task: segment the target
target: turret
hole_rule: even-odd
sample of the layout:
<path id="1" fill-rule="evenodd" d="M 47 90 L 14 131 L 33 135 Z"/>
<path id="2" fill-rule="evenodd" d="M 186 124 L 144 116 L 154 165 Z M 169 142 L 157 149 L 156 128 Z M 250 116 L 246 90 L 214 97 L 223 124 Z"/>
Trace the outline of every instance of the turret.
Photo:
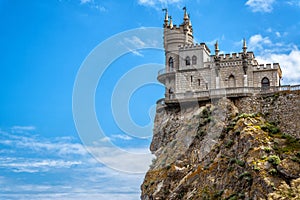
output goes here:
<path id="1" fill-rule="evenodd" d="M 245 37 L 243 40 L 243 53 L 246 54 L 247 52 L 247 47 Z"/>
<path id="2" fill-rule="evenodd" d="M 184 23 L 188 23 L 189 19 L 189 14 L 188 16 L 187 11 L 186 7 L 183 8 L 184 12 L 184 19 L 183 17 Z"/>
<path id="3" fill-rule="evenodd" d="M 164 26 L 164 28 L 168 26 L 168 21 L 169 17 L 168 14 L 168 10 L 166 8 L 161 10 L 165 12 Z"/>
<path id="4" fill-rule="evenodd" d="M 179 46 L 192 45 L 193 45 L 193 39 L 192 28 L 190 18 L 187 12 L 185 7 L 182 9 L 184 10 L 183 23 L 182 23 L 178 26 L 174 25 L 173 23 L 172 16 L 170 16 L 167 9 L 163 9 L 164 12 L 165 10 L 164 23 L 164 44 L 166 60 L 166 69 L 168 72 L 169 68 L 168 64 L 171 57 L 173 61 L 173 66 L 175 70 L 179 68 Z"/>
<path id="5" fill-rule="evenodd" d="M 218 56 L 219 54 L 219 48 L 218 41 L 216 41 L 215 46 L 215 56 Z"/>
<path id="6" fill-rule="evenodd" d="M 173 25 L 172 16 L 169 16 L 170 21 L 169 26 L 171 30 L 173 27 Z"/>
<path id="7" fill-rule="evenodd" d="M 243 62 L 243 67 L 244 75 L 248 74 L 247 73 L 248 65 L 248 59 L 247 48 L 246 41 L 247 40 L 243 39 L 243 52 L 242 57 L 243 61 L 242 64 Z"/>

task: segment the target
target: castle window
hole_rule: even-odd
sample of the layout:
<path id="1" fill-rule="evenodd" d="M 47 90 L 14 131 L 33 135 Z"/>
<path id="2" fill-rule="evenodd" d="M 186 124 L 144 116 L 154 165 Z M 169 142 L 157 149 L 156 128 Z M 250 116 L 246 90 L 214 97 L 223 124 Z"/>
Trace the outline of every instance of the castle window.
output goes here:
<path id="1" fill-rule="evenodd" d="M 186 65 L 190 65 L 190 57 L 188 55 L 185 60 L 186 64 Z"/>
<path id="2" fill-rule="evenodd" d="M 192 64 L 195 65 L 197 64 L 197 57 L 194 55 L 192 58 Z"/>
<path id="3" fill-rule="evenodd" d="M 236 85 L 235 81 L 235 77 L 231 74 L 228 79 L 228 87 L 231 88 L 235 87 Z"/>
<path id="4" fill-rule="evenodd" d="M 270 86 L 270 82 L 268 78 L 266 77 L 264 77 L 261 82 L 262 88 L 263 89 L 268 89 Z"/>
<path id="5" fill-rule="evenodd" d="M 201 84 L 201 80 L 199 78 L 198 80 L 198 86 L 202 85 Z"/>
<path id="6" fill-rule="evenodd" d="M 172 57 L 170 57 L 168 62 L 169 66 L 169 70 L 172 71 L 173 71 L 174 67 L 174 62 Z"/>

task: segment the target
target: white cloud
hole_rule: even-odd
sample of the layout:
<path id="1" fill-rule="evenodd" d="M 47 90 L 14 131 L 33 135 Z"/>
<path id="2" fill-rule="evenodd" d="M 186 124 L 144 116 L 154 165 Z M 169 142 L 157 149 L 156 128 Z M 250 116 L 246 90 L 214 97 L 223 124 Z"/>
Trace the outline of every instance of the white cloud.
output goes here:
<path id="1" fill-rule="evenodd" d="M 147 43 L 146 42 L 141 40 L 140 38 L 136 36 L 133 36 L 129 38 L 124 38 L 124 40 L 120 43 L 128 49 L 128 51 L 132 53 L 137 56 L 143 57 L 145 55 L 141 54 L 138 50 L 135 49 L 140 49 L 146 46 Z"/>
<path id="2" fill-rule="evenodd" d="M 108 10 L 103 6 L 98 3 L 97 3 L 93 0 L 80 0 L 80 4 L 84 5 L 88 5 L 91 9 L 95 9 L 101 11 L 99 12 L 104 12 Z"/>
<path id="3" fill-rule="evenodd" d="M 272 11 L 273 9 L 273 5 L 275 1 L 276 0 L 248 0 L 245 5 L 249 6 L 253 12 L 266 12 L 268 13 Z"/>
<path id="4" fill-rule="evenodd" d="M 289 0 L 291 1 L 286 1 L 287 4 L 291 6 L 296 6 L 300 7 L 300 1 L 298 0 Z"/>
<path id="5" fill-rule="evenodd" d="M 277 37 L 281 37 L 281 33 L 277 31 L 276 33 L 275 31 L 275 33 Z"/>
<path id="6" fill-rule="evenodd" d="M 11 129 L 15 131 L 31 131 L 36 130 L 36 127 L 34 126 L 13 126 Z"/>
<path id="7" fill-rule="evenodd" d="M 123 134 L 114 134 L 116 135 L 112 135 L 112 138 L 116 139 L 127 140 L 132 140 L 133 138 L 127 135 Z"/>
<path id="8" fill-rule="evenodd" d="M 0 139 L 0 144 L 7 145 L 8 145 L 15 148 L 25 148 L 32 151 L 36 151 L 43 152 L 47 151 L 49 153 L 53 153 L 53 154 L 62 156 L 69 155 L 82 155 L 87 154 L 87 152 L 83 146 L 79 143 L 72 143 L 68 141 L 65 141 L 64 138 L 57 138 L 53 141 L 47 140 L 43 141 L 35 138 L 37 136 L 33 135 L 28 136 L 20 135 L 16 135 L 10 134 L 3 132 L 1 132 L 2 137 L 6 139 Z"/>
<path id="9" fill-rule="evenodd" d="M 132 38 L 126 38 L 124 39 L 124 43 L 127 44 L 131 45 L 136 48 L 142 48 L 146 45 L 144 41 L 142 41 L 139 37 L 135 36 L 130 37 Z"/>
<path id="10" fill-rule="evenodd" d="M 0 177 L 0 199 L 16 199 L 21 200 L 30 199 L 35 200 L 58 199 L 62 200 L 97 199 L 110 199 L 114 200 L 121 199 L 131 200 L 138 199 L 140 195 L 140 186 L 143 180 L 144 174 L 132 174 L 114 170 L 102 164 L 94 159 L 85 149 L 81 144 L 68 137 L 44 138 L 38 135 L 23 133 L 16 133 L 9 129 L 10 133 L 0 130 L 0 146 L 2 150 L 0 157 L 0 169 L 3 173 Z M 117 155 L 115 149 L 107 148 L 97 149 L 104 152 L 105 158 L 117 164 L 136 165 L 146 165 L 145 159 L 137 160 L 140 164 L 131 163 L 125 155 Z M 128 152 L 149 153 L 148 148 L 135 149 L 127 149 Z M 12 149 L 13 147 L 14 151 L 4 151 Z"/>
<path id="11" fill-rule="evenodd" d="M 262 35 L 258 34 L 251 36 L 249 40 L 249 45 L 248 43 L 249 50 L 253 50 L 251 51 L 258 50 L 262 50 L 264 45 L 271 45 L 272 43 L 268 37 L 263 37 Z"/>
<path id="12" fill-rule="evenodd" d="M 58 168 L 69 168 L 73 166 L 74 165 L 76 165 L 83 164 L 79 161 L 71 161 L 59 160 L 55 160 L 45 159 L 47 160 L 41 159 L 30 159 L 30 160 L 22 158 L 13 159 L 7 158 L 0 158 L 1 161 L 0 166 L 2 168 L 11 169 L 11 171 L 16 172 L 25 172 L 30 173 L 45 172 L 51 170 L 49 169 Z"/>
<path id="13" fill-rule="evenodd" d="M 148 149 L 149 148 L 137 148 L 125 149 L 121 149 L 117 147 L 111 147 L 98 146 L 94 147 L 87 147 L 88 149 L 97 160 L 105 165 L 110 168 L 121 172 L 136 173 L 144 173 L 148 170 L 153 158 L 155 158 L 153 156 Z"/>
<path id="14" fill-rule="evenodd" d="M 181 0 L 138 0 L 138 4 L 145 6 L 153 7 L 156 8 L 160 8 L 167 7 L 167 6 L 172 4 L 179 5 L 177 4 L 181 2 Z"/>

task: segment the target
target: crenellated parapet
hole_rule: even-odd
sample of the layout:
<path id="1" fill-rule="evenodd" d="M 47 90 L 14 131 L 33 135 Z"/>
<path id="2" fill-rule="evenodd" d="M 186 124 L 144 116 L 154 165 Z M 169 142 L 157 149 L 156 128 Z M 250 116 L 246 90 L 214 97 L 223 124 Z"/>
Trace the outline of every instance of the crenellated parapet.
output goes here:
<path id="1" fill-rule="evenodd" d="M 261 64 L 255 65 L 252 66 L 258 70 L 262 70 L 266 69 L 264 70 L 271 69 L 280 69 L 280 67 L 279 63 L 269 63 L 265 64 Z"/>
<path id="2" fill-rule="evenodd" d="M 225 62 L 235 60 L 242 60 L 243 58 L 243 53 L 240 52 L 240 53 L 223 54 L 219 54 L 219 57 L 221 62 Z M 255 57 L 253 52 L 247 52 L 247 55 L 248 59 L 254 59 Z"/>
<path id="3" fill-rule="evenodd" d="M 179 51 L 192 50 L 205 50 L 209 55 L 211 52 L 208 46 L 204 43 L 194 43 L 196 44 L 180 45 L 179 46 Z"/>
<path id="4" fill-rule="evenodd" d="M 282 73 L 281 68 L 279 63 L 269 63 L 267 64 L 261 64 L 253 65 L 254 71 L 270 70 L 278 70 L 280 78 L 282 75 Z"/>

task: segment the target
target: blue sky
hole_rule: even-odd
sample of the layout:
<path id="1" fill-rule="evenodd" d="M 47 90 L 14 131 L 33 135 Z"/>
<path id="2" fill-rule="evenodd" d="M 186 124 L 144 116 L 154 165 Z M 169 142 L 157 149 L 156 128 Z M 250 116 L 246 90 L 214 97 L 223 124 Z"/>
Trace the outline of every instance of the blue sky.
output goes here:
<path id="1" fill-rule="evenodd" d="M 213 45 L 217 39 L 222 53 L 240 52 L 242 44 L 242 38 L 246 38 L 249 50 L 253 50 L 260 63 L 279 62 L 283 71 L 283 84 L 296 84 L 300 82 L 300 4 L 298 0 L 186 0 L 134 0 L 130 1 L 102 0 L 62 0 L 44 1 L 32 0 L 26 1 L 0 0 L 1 39 L 0 84 L 1 97 L 0 102 L 0 199 L 138 199 L 140 194 L 139 188 L 144 176 L 145 171 L 152 158 L 148 150 L 150 142 L 155 101 L 163 96 L 163 87 L 156 82 L 155 75 L 158 68 L 162 67 L 164 60 L 160 42 L 162 36 L 155 33 L 152 39 L 148 40 L 138 35 L 137 31 L 125 36 L 121 33 L 135 29 L 146 30 L 150 27 L 162 28 L 163 16 L 161 9 L 167 7 L 173 18 L 174 24 L 181 24 L 183 15 L 182 7 L 186 6 L 192 18 L 195 42 L 206 42 L 212 51 Z M 86 135 L 93 134 L 93 129 L 88 133 L 76 130 L 82 123 L 89 124 L 92 120 L 88 117 L 75 121 L 73 115 L 75 86 L 85 65 L 98 49 L 102 48 L 105 42 L 118 38 L 122 43 L 113 43 L 110 47 L 95 54 L 100 66 L 110 55 L 114 55 L 119 49 L 126 48 L 127 52 L 112 60 L 99 78 L 94 92 L 95 114 L 104 134 L 99 140 L 96 147 L 87 145 L 84 139 Z M 138 168 L 140 173 L 131 173 Z"/>

